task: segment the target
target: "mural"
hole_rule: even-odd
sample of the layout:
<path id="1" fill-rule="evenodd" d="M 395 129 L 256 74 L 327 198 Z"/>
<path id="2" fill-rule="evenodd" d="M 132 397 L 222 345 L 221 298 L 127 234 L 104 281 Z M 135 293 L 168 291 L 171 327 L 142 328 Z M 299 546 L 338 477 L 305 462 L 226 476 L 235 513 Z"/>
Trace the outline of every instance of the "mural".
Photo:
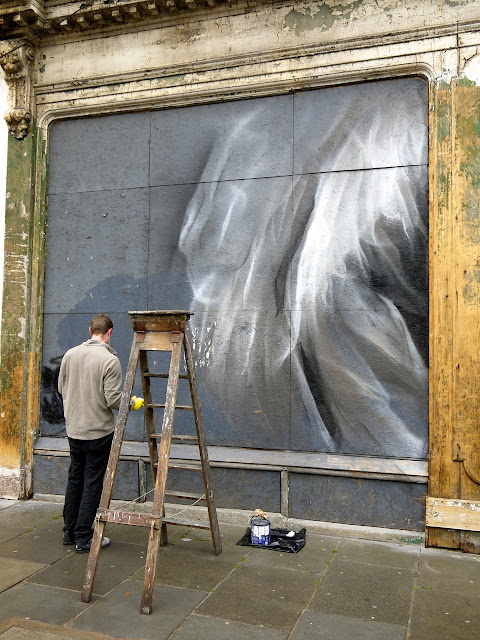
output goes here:
<path id="1" fill-rule="evenodd" d="M 418 79 L 402 79 L 311 91 L 279 97 L 64 123 L 52 130 L 45 314 L 43 432 L 49 434 L 58 422 L 58 400 L 52 390 L 53 365 L 66 349 L 85 338 L 74 329 L 99 310 L 118 316 L 122 328 L 115 342 L 125 368 L 131 337 L 123 312 L 135 308 L 191 308 L 196 362 L 209 441 L 216 444 L 420 458 L 427 455 L 428 284 L 427 279 L 427 84 Z M 138 133 L 126 157 L 116 157 L 117 124 L 127 136 Z M 113 146 L 107 166 L 97 137 L 109 134 Z M 138 160 L 131 176 L 126 172 Z"/>

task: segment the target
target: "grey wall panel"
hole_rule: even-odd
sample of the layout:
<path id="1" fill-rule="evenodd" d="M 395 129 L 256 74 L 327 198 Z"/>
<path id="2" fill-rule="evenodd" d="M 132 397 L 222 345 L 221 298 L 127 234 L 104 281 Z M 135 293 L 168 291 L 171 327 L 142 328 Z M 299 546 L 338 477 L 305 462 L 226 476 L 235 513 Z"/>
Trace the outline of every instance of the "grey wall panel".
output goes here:
<path id="1" fill-rule="evenodd" d="M 148 186 L 149 141 L 150 129 L 150 112 L 61 121 L 52 125 L 50 136 L 49 194 L 58 194 L 99 190 L 125 189 Z"/>
<path id="2" fill-rule="evenodd" d="M 145 281 L 147 272 L 148 240 L 149 194 L 147 189 L 126 189 L 117 191 L 102 191 L 64 195 L 53 195 L 49 197 L 45 291 L 45 312 L 51 312 L 114 312 L 147 306 Z"/>
<path id="3" fill-rule="evenodd" d="M 408 483 L 308 475 L 290 473 L 289 516 L 293 518 L 318 520 L 365 526 L 377 526 L 410 530 L 422 530 L 424 526 L 424 503 L 427 486 Z M 280 512 L 280 473 L 212 468 L 212 475 L 217 507 L 252 510 L 258 507 L 274 514 Z M 69 457 L 36 456 L 35 457 L 34 492 L 64 495 L 69 464 Z M 114 499 L 132 500 L 138 496 L 138 462 L 120 461 L 114 491 Z M 168 475 L 167 487 L 171 490 L 203 493 L 203 484 L 201 474 L 171 469 Z M 150 469 L 147 463 L 147 491 L 152 488 Z"/>
<path id="4" fill-rule="evenodd" d="M 138 468 L 138 461 L 120 461 L 118 466 L 113 488 L 112 499 L 117 500 L 123 500 L 130 501 L 136 499 L 139 495 Z"/>
<path id="5" fill-rule="evenodd" d="M 401 80 L 391 80 L 329 88 L 318 91 L 298 92 L 294 98 L 295 143 L 295 174 L 310 172 L 350 170 L 377 167 L 387 167 L 426 164 L 427 158 L 428 108 L 427 81 L 417 78 L 406 78 Z"/>
<path id="6" fill-rule="evenodd" d="M 148 309 L 190 309 L 192 305 L 192 288 L 188 277 L 187 262 L 184 255 L 179 249 L 179 241 L 184 222 L 185 212 L 197 186 L 189 184 L 184 184 L 151 188 L 150 195 L 149 255 L 148 260 L 148 283 L 147 287 L 148 303 Z"/>
<path id="7" fill-rule="evenodd" d="M 245 509 L 253 511 L 257 508 L 261 508 L 267 512 L 276 513 L 280 512 L 280 476 L 278 472 L 212 468 L 212 480 L 215 498 L 216 506 L 220 508 Z M 202 474 L 183 470 L 171 469 L 168 474 L 167 483 L 167 490 L 200 493 L 204 493 Z M 152 488 L 151 476 L 149 465 L 147 465 L 147 491 Z M 172 498 L 169 498 L 167 502 L 178 502 Z M 152 500 L 152 493 L 147 499 Z M 179 517 L 187 517 L 185 514 Z M 198 503 L 204 506 L 205 503 Z"/>
<path id="8" fill-rule="evenodd" d="M 152 125 L 150 185 L 178 184 L 287 175 L 291 174 L 293 158 L 293 96 L 280 96 L 268 98 L 199 106 L 154 112 L 152 116 Z"/>
<path id="9" fill-rule="evenodd" d="M 135 308 L 188 308 L 195 313 L 191 321 L 195 358 L 207 435 L 211 444 L 411 457 L 424 456 L 427 442 L 426 402 L 428 315 L 426 260 L 428 180 L 426 162 L 427 90 L 424 81 L 408 78 L 305 92 L 301 94 L 139 114 L 128 114 L 58 124 L 51 131 L 51 169 L 45 319 L 53 312 L 66 317 L 102 311 L 116 315 L 113 343 L 125 368 L 133 335 L 125 311 Z M 78 342 L 79 328 L 74 320 L 46 332 L 44 365 L 52 371 L 65 350 L 63 332 L 70 332 L 69 347 Z M 127 437 L 144 439 L 144 429 L 137 415 L 127 425 Z M 134 142 L 121 155 L 114 136 L 134 131 Z M 47 423 L 46 433 L 60 433 L 58 423 Z M 75 179 L 70 154 L 83 178 Z M 180 429 L 189 428 L 185 416 L 179 418 Z M 84 135 L 90 156 L 81 153 Z M 131 183 L 124 177 L 132 166 Z M 293 139 L 295 143 L 295 167 L 293 171 Z"/>
<path id="10" fill-rule="evenodd" d="M 64 495 L 67 483 L 68 473 L 70 462 L 70 457 L 60 457 L 35 455 L 34 459 L 33 476 L 33 490 L 34 494 L 43 494 Z"/>
<path id="11" fill-rule="evenodd" d="M 288 266 L 291 261 L 292 177 L 283 177 L 256 180 L 235 180 L 217 183 L 199 184 L 186 209 L 179 241 L 179 248 L 185 259 L 194 297 L 191 309 L 208 312 L 219 310 L 232 313 L 247 309 L 281 312 L 285 305 L 285 282 L 288 277 Z"/>
<path id="12" fill-rule="evenodd" d="M 194 348 L 195 364 L 199 381 L 202 407 L 208 442 L 213 445 L 217 445 L 275 449 L 289 448 L 290 400 L 290 362 L 288 352 L 289 328 L 289 314 L 253 310 L 233 313 L 227 311 L 219 313 L 195 314 L 191 321 Z M 286 354 L 284 358 L 274 358 L 278 352 Z M 202 341 L 198 339 L 199 335 L 206 336 Z"/>
<path id="13" fill-rule="evenodd" d="M 34 482 L 33 486 L 34 494 L 43 494 L 64 495 L 67 484 L 68 472 L 70 462 L 70 458 L 66 456 L 59 457 L 36 455 L 34 459 Z M 118 467 L 113 490 L 113 499 L 118 500 L 132 500 L 138 497 L 138 463 L 131 461 L 120 461 Z"/>
<path id="14" fill-rule="evenodd" d="M 294 229 L 295 251 L 293 262 L 292 305 L 292 420 L 297 426 L 292 432 L 291 449 L 308 449 L 315 446 L 359 454 L 426 457 L 428 384 L 427 379 L 428 350 L 425 338 L 428 334 L 427 266 L 427 218 L 426 167 L 401 168 L 311 175 L 298 181 L 294 193 L 294 209 L 311 208 L 303 234 Z M 316 446 L 312 422 L 317 424 Z"/>
<path id="15" fill-rule="evenodd" d="M 423 530 L 425 523 L 425 505 L 426 485 L 407 483 L 337 477 L 318 476 L 290 473 L 289 478 L 289 517 L 367 526 L 374 526 L 412 530 Z"/>

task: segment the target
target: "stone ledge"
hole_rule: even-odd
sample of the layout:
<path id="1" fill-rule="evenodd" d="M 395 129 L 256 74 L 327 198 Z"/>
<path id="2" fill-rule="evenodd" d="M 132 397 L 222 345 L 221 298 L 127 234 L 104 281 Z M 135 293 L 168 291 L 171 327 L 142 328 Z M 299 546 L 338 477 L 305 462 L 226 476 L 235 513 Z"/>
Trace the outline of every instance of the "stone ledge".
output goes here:
<path id="1" fill-rule="evenodd" d="M 259 450 L 233 447 L 209 446 L 208 451 L 211 467 L 240 468 L 254 470 L 300 473 L 391 481 L 424 484 L 428 483 L 428 461 L 421 460 L 385 458 L 339 454 L 273 450 Z M 35 455 L 69 456 L 68 440 L 64 437 L 53 437 L 41 436 L 35 444 L 34 451 Z M 122 441 L 120 460 L 140 460 L 149 461 L 147 442 Z M 198 445 L 172 444 L 170 456 L 172 460 L 183 460 L 190 461 L 199 459 Z"/>

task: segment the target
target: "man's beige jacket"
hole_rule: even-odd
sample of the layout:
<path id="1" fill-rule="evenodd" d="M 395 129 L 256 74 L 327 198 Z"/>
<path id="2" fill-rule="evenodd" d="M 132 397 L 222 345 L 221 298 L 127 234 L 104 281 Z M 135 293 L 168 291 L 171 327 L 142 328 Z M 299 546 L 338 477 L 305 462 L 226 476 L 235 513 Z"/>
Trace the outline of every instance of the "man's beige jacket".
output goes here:
<path id="1" fill-rule="evenodd" d="M 122 378 L 121 365 L 113 349 L 103 341 L 90 339 L 66 352 L 62 360 L 58 382 L 58 389 L 63 398 L 64 412 L 68 437 L 84 440 L 96 439 L 107 435 L 114 430 L 114 419 L 112 409 L 119 409 L 122 392 Z"/>

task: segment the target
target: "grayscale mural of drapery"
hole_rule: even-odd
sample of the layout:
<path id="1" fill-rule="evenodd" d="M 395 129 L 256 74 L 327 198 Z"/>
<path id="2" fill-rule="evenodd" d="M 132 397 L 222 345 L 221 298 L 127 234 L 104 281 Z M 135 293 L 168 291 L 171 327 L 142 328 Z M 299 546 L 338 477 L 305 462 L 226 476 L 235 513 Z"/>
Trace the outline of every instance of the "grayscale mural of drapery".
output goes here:
<path id="1" fill-rule="evenodd" d="M 132 308 L 189 308 L 196 314 L 191 321 L 206 424 L 211 444 L 420 458 L 427 455 L 427 363 L 428 353 L 427 216 L 428 210 L 426 85 L 421 79 L 402 79 L 301 92 L 294 95 L 64 123 L 52 135 L 52 148 L 63 158 L 86 138 L 92 141 L 98 134 L 93 123 L 102 121 L 111 133 L 121 118 L 130 118 L 128 126 L 142 132 L 148 162 L 144 164 L 138 139 L 123 161 L 127 167 L 140 158 L 132 180 L 115 159 L 117 170 L 101 179 L 105 158 L 92 147 L 86 155 L 98 170 L 80 169 L 81 150 L 76 149 L 75 175 L 65 162 L 52 160 L 50 191 L 48 247 L 44 355 L 44 380 L 52 379 L 50 364 L 81 337 L 73 331 L 75 316 L 88 323 L 89 312 L 121 313 Z M 44 434 L 55 424 L 55 401 L 44 382 Z M 55 283 L 61 279 L 73 288 L 56 304 Z M 114 345 L 125 362 L 130 338 L 125 324 L 125 349 L 117 337 Z M 108 215 L 124 227 L 102 237 Z M 88 260 L 106 265 L 103 273 L 94 272 Z M 65 272 L 65 261 L 73 261 L 71 277 Z M 72 230 L 72 216 L 83 220 Z M 137 261 L 130 244 L 134 232 Z M 143 255 L 147 273 L 137 266 Z"/>

